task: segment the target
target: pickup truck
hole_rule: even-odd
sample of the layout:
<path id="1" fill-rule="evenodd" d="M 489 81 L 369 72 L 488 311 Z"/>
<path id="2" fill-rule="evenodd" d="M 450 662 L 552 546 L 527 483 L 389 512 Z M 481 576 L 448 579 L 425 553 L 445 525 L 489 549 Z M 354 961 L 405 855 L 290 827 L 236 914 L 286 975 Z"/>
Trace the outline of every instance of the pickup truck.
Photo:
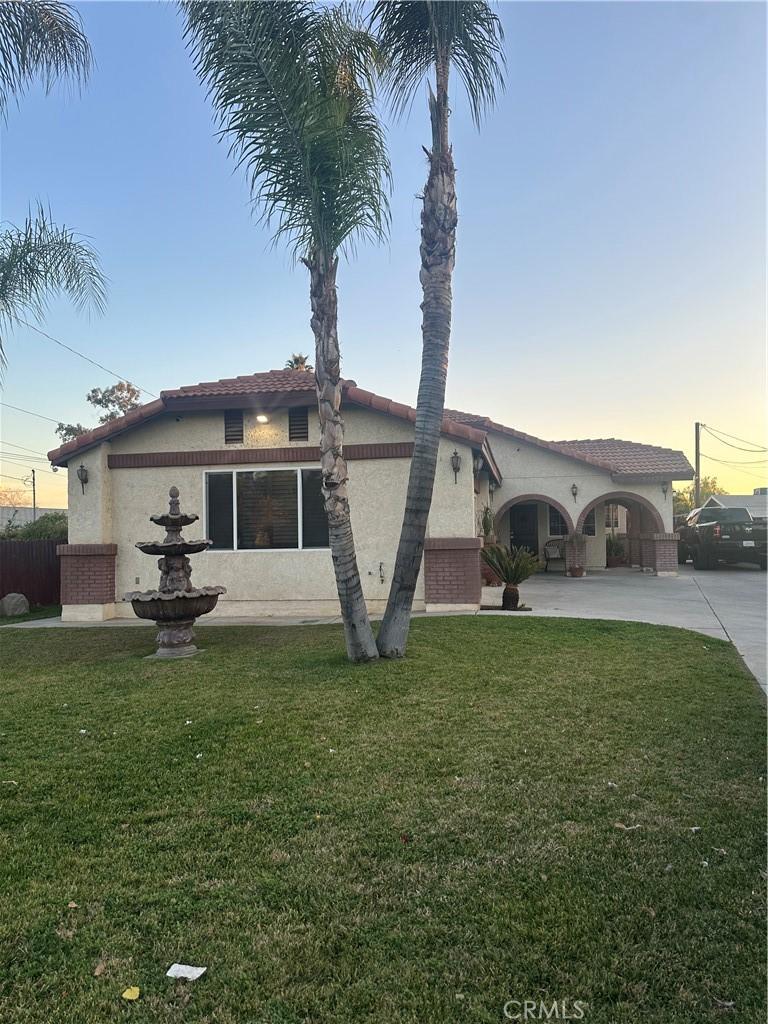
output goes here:
<path id="1" fill-rule="evenodd" d="M 720 561 L 732 564 L 740 562 L 753 562 L 766 569 L 766 524 L 755 522 L 747 508 L 728 508 L 706 507 L 693 510 L 676 530 L 680 536 L 678 551 L 678 562 L 682 564 L 692 557 L 694 569 L 714 569 Z"/>

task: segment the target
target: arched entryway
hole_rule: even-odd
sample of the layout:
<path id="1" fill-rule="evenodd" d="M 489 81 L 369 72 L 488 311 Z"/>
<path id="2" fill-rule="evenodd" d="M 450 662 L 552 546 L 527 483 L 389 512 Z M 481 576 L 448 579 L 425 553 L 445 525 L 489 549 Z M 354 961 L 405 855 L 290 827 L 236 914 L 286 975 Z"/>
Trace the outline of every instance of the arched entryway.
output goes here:
<path id="1" fill-rule="evenodd" d="M 494 517 L 496 535 L 499 542 L 508 546 L 520 546 L 527 547 L 541 558 L 544 559 L 544 546 L 551 541 L 561 542 L 564 547 L 566 537 L 574 532 L 574 523 L 570 512 L 558 501 L 542 493 L 525 493 L 509 499 L 500 506 Z"/>
<path id="2" fill-rule="evenodd" d="M 662 515 L 659 509 L 645 496 L 630 491 L 611 491 L 599 496 L 584 506 L 577 519 L 575 530 L 585 568 L 602 568 L 620 565 L 656 570 L 662 566 L 671 570 L 676 568 L 676 545 L 671 534 L 666 534 Z M 621 516 L 613 511 L 625 509 L 625 515 Z"/>

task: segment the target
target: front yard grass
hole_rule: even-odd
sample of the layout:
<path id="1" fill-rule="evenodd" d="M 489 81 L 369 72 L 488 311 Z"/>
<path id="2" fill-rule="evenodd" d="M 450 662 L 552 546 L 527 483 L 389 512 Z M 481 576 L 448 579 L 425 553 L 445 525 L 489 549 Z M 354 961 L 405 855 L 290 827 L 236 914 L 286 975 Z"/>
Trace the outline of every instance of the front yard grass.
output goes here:
<path id="1" fill-rule="evenodd" d="M 407 661 L 354 668 L 345 661 L 339 627 L 200 627 L 198 658 L 174 663 L 141 660 L 152 648 L 152 628 L 0 630 L 0 1020 L 5 1024 L 104 1024 L 110 1022 L 217 1024 L 503 1022 L 506 1000 L 559 1001 L 559 1019 L 580 1000 L 586 1024 L 625 1022 L 764 1021 L 764 701 L 730 645 L 689 632 L 630 623 L 482 617 L 416 620 Z M 197 983 L 174 982 L 163 975 L 173 960 L 209 967 Z M 120 993 L 133 984 L 142 989 L 138 1003 L 121 1002 Z"/>

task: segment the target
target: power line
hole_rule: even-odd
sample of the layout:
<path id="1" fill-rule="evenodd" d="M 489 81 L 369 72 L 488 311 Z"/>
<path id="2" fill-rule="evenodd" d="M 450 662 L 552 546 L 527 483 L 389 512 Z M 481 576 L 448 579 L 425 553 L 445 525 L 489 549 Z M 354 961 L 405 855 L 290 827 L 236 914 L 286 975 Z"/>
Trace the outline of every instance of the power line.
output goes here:
<path id="1" fill-rule="evenodd" d="M 3 402 L 4 403 L 0 403 L 0 407 L 8 408 L 49 421 L 58 425 L 62 421 L 54 419 L 50 417 Z"/>
<path id="2" fill-rule="evenodd" d="M 701 454 L 705 457 L 717 462 L 721 462 L 725 464 L 733 466 L 748 465 L 754 466 L 757 465 L 764 465 L 768 462 L 768 458 L 763 458 L 756 460 L 728 460 L 718 459 L 702 452 Z"/>
<path id="3" fill-rule="evenodd" d="M 15 467 L 32 469 L 33 467 L 36 472 L 41 472 L 50 473 L 54 475 L 52 470 L 45 469 L 41 466 L 32 467 L 11 457 L 4 455 L 0 455 L 0 464 L 5 463 L 10 463 Z"/>
<path id="4" fill-rule="evenodd" d="M 0 444 L 3 445 L 14 448 L 18 448 L 24 451 L 47 458 L 46 454 L 40 451 L 31 449 L 17 444 L 0 439 Z"/>
<path id="5" fill-rule="evenodd" d="M 720 431 L 705 424 L 700 425 L 717 440 L 724 445 L 743 451 L 757 451 L 766 452 L 768 449 L 760 444 Z M 752 446 L 752 448 L 740 448 L 739 446 L 730 444 L 729 442 L 722 439 L 719 434 L 742 442 Z"/>
<path id="6" fill-rule="evenodd" d="M 17 480 L 22 482 L 26 484 L 27 480 L 26 478 L 17 477 L 6 474 L 0 473 L 0 478 Z"/>
<path id="7" fill-rule="evenodd" d="M 140 387 L 132 382 L 127 378 L 116 373 L 98 362 L 59 340 L 28 322 L 17 316 L 12 317 L 19 323 L 66 350 L 72 353 L 114 377 L 118 380 L 132 385 L 140 391 L 154 398 L 158 396 L 146 389 Z"/>
<path id="8" fill-rule="evenodd" d="M 729 465 L 729 468 L 732 468 L 734 472 L 738 472 L 756 479 L 763 481 L 766 475 L 762 475 L 742 469 L 734 467 L 732 467 L 728 464 L 708 456 L 704 456 L 702 452 L 702 457 L 706 457 L 711 461 L 717 462 L 721 464 Z"/>

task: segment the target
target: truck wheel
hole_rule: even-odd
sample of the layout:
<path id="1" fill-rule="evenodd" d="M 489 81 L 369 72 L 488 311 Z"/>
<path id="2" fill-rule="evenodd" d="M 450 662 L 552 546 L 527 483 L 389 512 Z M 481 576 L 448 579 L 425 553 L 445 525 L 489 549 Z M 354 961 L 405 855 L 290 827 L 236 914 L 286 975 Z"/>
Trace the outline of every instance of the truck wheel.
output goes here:
<path id="1" fill-rule="evenodd" d="M 687 550 L 684 546 L 680 545 L 678 547 L 678 553 L 677 560 L 679 565 L 683 565 L 687 563 L 689 555 Z"/>
<path id="2" fill-rule="evenodd" d="M 695 570 L 707 570 L 712 568 L 712 561 L 709 555 L 704 553 L 700 549 L 696 549 L 693 554 L 693 565 Z"/>

